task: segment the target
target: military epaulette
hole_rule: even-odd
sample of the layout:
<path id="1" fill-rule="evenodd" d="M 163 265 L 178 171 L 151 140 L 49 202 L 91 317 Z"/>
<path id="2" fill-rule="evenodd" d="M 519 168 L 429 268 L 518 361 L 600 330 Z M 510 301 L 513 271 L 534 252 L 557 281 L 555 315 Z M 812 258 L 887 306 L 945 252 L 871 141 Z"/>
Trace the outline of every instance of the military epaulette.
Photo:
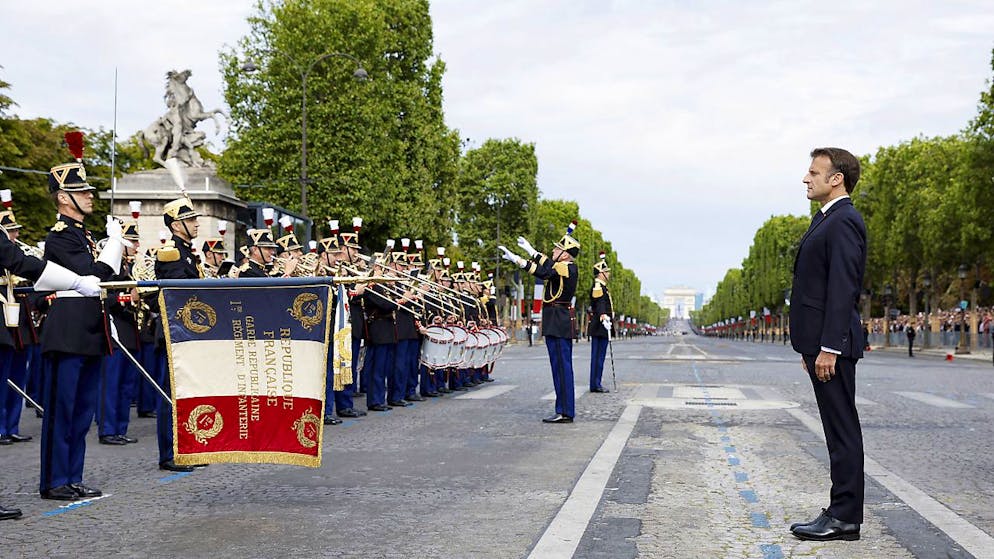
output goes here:
<path id="1" fill-rule="evenodd" d="M 604 292 L 602 287 L 599 282 L 595 282 L 592 291 L 592 298 L 599 298 L 603 296 Z"/>
<path id="2" fill-rule="evenodd" d="M 180 254 L 173 241 L 168 241 L 156 251 L 156 259 L 160 262 L 174 262 L 180 260 Z"/>
<path id="3" fill-rule="evenodd" d="M 60 232 L 64 230 L 68 227 L 66 223 L 63 221 L 58 221 L 51 227 L 50 231 L 53 232 Z"/>
<path id="4" fill-rule="evenodd" d="M 545 254 L 541 253 L 537 253 L 535 256 L 535 260 L 537 261 L 539 265 L 544 265 L 545 261 L 549 259 L 548 258 Z"/>
<path id="5" fill-rule="evenodd" d="M 569 277 L 569 262 L 559 261 L 554 264 L 553 267 L 554 271 L 556 271 L 559 276 L 564 277 Z"/>
<path id="6" fill-rule="evenodd" d="M 247 262 L 237 267 L 240 272 L 244 272 L 248 270 L 250 266 L 248 262 Z"/>

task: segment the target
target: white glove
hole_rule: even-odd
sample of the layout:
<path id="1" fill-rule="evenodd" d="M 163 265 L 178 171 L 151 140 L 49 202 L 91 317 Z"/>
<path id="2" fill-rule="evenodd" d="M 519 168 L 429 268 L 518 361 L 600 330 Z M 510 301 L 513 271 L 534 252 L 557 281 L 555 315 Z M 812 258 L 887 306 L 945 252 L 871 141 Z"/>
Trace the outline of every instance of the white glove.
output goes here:
<path id="1" fill-rule="evenodd" d="M 517 241 L 518 246 L 522 248 L 530 257 L 534 257 L 539 252 L 533 248 L 529 241 L 520 235 Z"/>
<path id="2" fill-rule="evenodd" d="M 99 283 L 100 279 L 95 276 L 89 275 L 87 276 L 80 276 L 74 284 L 71 289 L 76 291 L 86 297 L 98 296 L 101 290 Z"/>
<path id="3" fill-rule="evenodd" d="M 510 251 L 508 248 L 502 245 L 497 246 L 503 253 L 502 258 L 511 262 L 517 265 L 523 269 L 527 263 L 524 259 Z"/>
<path id="4" fill-rule="evenodd" d="M 107 218 L 106 233 L 108 238 L 116 241 L 129 248 L 133 245 L 131 242 L 123 238 L 123 230 L 122 223 L 112 216 L 108 215 Z"/>

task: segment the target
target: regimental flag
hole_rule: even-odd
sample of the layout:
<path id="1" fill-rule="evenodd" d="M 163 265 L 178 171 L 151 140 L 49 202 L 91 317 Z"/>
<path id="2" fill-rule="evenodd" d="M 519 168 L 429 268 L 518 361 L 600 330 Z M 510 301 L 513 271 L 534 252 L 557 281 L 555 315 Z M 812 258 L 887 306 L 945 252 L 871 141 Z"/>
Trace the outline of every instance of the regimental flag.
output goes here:
<path id="1" fill-rule="evenodd" d="M 333 370 L 333 390 L 338 391 L 344 390 L 346 385 L 350 385 L 353 381 L 352 374 L 352 331 L 350 319 L 350 311 L 347 293 L 343 285 L 339 284 L 336 293 L 336 307 L 335 314 L 331 361 L 331 366 Z"/>
<path id="2" fill-rule="evenodd" d="M 184 465 L 233 462 L 272 463 L 319 467 L 321 463 L 326 367 L 330 329 L 330 285 L 294 280 L 232 283 L 220 288 L 216 281 L 186 281 L 182 287 L 163 285 L 159 297 L 168 350 L 169 369 L 174 398 L 173 417 L 175 463 Z"/>

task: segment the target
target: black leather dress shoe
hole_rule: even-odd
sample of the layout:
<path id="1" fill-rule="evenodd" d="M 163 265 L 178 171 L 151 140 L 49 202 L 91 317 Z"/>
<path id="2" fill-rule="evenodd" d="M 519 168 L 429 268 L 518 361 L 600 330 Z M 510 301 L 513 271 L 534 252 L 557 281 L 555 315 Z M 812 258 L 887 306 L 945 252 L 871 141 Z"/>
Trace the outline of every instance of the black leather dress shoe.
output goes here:
<path id="1" fill-rule="evenodd" d="M 137 413 L 137 417 L 142 418 L 152 418 L 156 417 L 156 415 L 154 411 L 149 411 L 147 412 L 139 412 Z"/>
<path id="2" fill-rule="evenodd" d="M 325 416 L 323 420 L 323 424 L 326 425 L 337 425 L 342 423 L 342 420 L 339 419 L 333 416 Z"/>
<path id="3" fill-rule="evenodd" d="M 411 405 L 410 403 L 403 400 L 399 400 L 401 401 L 388 401 L 387 404 L 390 407 L 407 407 Z"/>
<path id="4" fill-rule="evenodd" d="M 461 392 L 464 391 L 468 391 L 468 388 L 467 388 L 463 386 L 458 386 L 460 387 L 455 387 L 450 390 L 455 391 Z"/>
<path id="5" fill-rule="evenodd" d="M 422 394 L 422 397 L 429 398 L 436 398 L 441 396 L 441 394 L 433 391 L 434 392 L 429 392 Z"/>
<path id="6" fill-rule="evenodd" d="M 21 510 L 16 508 L 7 508 L 0 505 L 0 520 L 14 519 L 18 518 L 22 516 Z"/>
<path id="7" fill-rule="evenodd" d="M 494 382 L 495 379 L 492 378 L 488 376 L 486 377 L 484 377 L 483 380 L 485 382 Z"/>
<path id="8" fill-rule="evenodd" d="M 9 435 L 0 435 L 0 445 L 12 445 L 14 442 L 11 436 Z"/>
<path id="9" fill-rule="evenodd" d="M 167 461 L 161 462 L 159 464 L 159 469 L 177 472 L 190 472 L 194 471 L 194 467 L 190 466 L 177 465 L 172 459 Z"/>
<path id="10" fill-rule="evenodd" d="M 825 513 L 814 522 L 810 524 L 801 525 L 791 530 L 795 537 L 804 540 L 822 541 L 841 540 L 852 541 L 860 539 L 860 524 L 852 523 L 847 523 L 834 518 Z"/>
<path id="11" fill-rule="evenodd" d="M 86 499 L 98 497 L 102 496 L 102 492 L 100 490 L 88 487 L 80 483 L 76 484 L 70 484 L 68 487 L 74 491 L 79 498 Z"/>
<path id="12" fill-rule="evenodd" d="M 610 392 L 607 388 L 599 387 L 594 389 L 590 390 L 591 393 L 608 393 Z"/>
<path id="13" fill-rule="evenodd" d="M 28 435 L 13 434 L 9 435 L 9 436 L 13 442 L 18 443 L 32 441 L 33 437 Z"/>
<path id="14" fill-rule="evenodd" d="M 438 392 L 442 394 L 448 394 L 452 392 L 453 391 L 445 387 L 443 387 L 438 389 Z"/>
<path id="15" fill-rule="evenodd" d="M 574 418 L 565 415 L 557 414 L 557 415 L 542 419 L 543 423 L 572 423 Z"/>
<path id="16" fill-rule="evenodd" d="M 789 529 L 792 531 L 801 526 L 807 526 L 815 523 L 819 521 L 822 517 L 827 515 L 827 509 L 823 508 L 821 512 L 817 517 L 812 520 L 806 522 L 802 522 L 792 523 Z"/>
<path id="17" fill-rule="evenodd" d="M 366 408 L 370 411 L 383 412 L 389 411 L 391 408 L 385 405 L 381 404 L 377 404 L 373 405 Z"/>
<path id="18" fill-rule="evenodd" d="M 346 409 L 338 410 L 337 413 L 338 417 L 353 418 L 362 417 L 367 415 L 367 413 L 363 411 L 357 410 L 353 408 L 348 408 Z"/>
<path id="19" fill-rule="evenodd" d="M 406 401 L 411 402 L 413 401 L 416 402 L 424 401 L 424 398 L 419 395 L 416 394 L 405 398 Z"/>
<path id="20" fill-rule="evenodd" d="M 125 443 L 132 444 L 137 443 L 138 439 L 133 437 L 129 437 L 125 435 L 119 435 L 120 439 L 122 439 Z"/>
<path id="21" fill-rule="evenodd" d="M 99 437 L 99 443 L 107 445 L 124 445 L 129 444 L 123 438 L 118 435 L 108 435 Z"/>
<path id="22" fill-rule="evenodd" d="M 41 491 L 40 495 L 42 499 L 68 501 L 74 501 L 79 499 L 78 494 L 70 487 L 66 485 L 46 490 Z"/>

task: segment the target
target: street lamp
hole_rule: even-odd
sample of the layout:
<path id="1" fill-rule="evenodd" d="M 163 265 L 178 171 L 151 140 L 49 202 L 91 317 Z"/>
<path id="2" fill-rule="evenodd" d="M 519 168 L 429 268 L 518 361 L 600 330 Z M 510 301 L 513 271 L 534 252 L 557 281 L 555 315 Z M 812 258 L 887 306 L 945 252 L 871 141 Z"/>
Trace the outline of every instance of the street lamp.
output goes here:
<path id="1" fill-rule="evenodd" d="M 930 347 L 931 322 L 930 319 L 930 301 L 931 295 L 932 277 L 930 273 L 926 271 L 922 280 L 923 287 L 925 288 L 925 307 L 926 305 L 924 332 L 925 340 L 924 347 L 926 348 Z"/>
<path id="2" fill-rule="evenodd" d="M 969 354 L 970 352 L 966 345 L 966 336 L 965 309 L 962 303 L 965 297 L 965 280 L 967 277 L 969 269 L 965 264 L 961 264 L 958 269 L 958 277 L 960 281 L 960 300 L 959 304 L 961 316 L 959 338 L 955 352 L 958 354 Z"/>
<path id="3" fill-rule="evenodd" d="M 306 100 L 307 86 L 307 81 L 312 70 L 318 63 L 329 58 L 336 57 L 346 58 L 356 63 L 356 68 L 353 72 L 353 78 L 362 81 L 369 79 L 368 73 L 357 58 L 347 53 L 335 52 L 326 52 L 312 59 L 305 68 L 290 55 L 278 49 L 267 49 L 267 52 L 275 52 L 285 57 L 300 74 L 301 80 L 301 167 L 299 180 L 301 185 L 301 215 L 307 218 L 307 190 L 308 186 L 307 167 L 307 104 Z M 246 73 L 254 73 L 260 69 L 253 61 L 249 60 L 241 66 L 241 70 Z"/>

